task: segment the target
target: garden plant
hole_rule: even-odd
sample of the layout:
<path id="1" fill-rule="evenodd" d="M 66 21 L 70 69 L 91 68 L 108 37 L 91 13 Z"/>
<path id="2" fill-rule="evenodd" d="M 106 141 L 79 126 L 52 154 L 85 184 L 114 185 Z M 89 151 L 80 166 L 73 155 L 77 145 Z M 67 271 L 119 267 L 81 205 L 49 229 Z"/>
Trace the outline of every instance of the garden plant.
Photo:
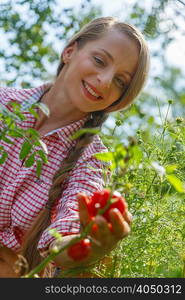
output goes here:
<path id="1" fill-rule="evenodd" d="M 160 124 L 156 124 L 155 120 L 148 117 L 147 124 L 143 123 L 132 136 L 125 136 L 124 140 L 120 138 L 119 132 L 125 122 L 128 122 L 134 108 L 134 104 L 126 113 L 117 113 L 115 117 L 115 128 L 109 129 L 109 133 L 99 132 L 99 134 L 108 148 L 108 153 L 96 154 L 96 158 L 107 162 L 111 175 L 104 174 L 106 185 L 105 189 L 94 194 L 91 199 L 84 195 L 84 200 L 88 208 L 90 218 L 88 224 L 83 229 L 80 236 L 61 249 L 54 248 L 51 253 L 33 270 L 22 277 L 38 277 L 43 268 L 60 252 L 67 248 L 70 256 L 77 260 L 83 259 L 81 253 L 85 256 L 90 250 L 91 242 L 88 238 L 88 230 L 96 230 L 93 226 L 93 217 L 97 214 L 102 214 L 108 219 L 108 210 L 112 205 L 124 212 L 125 204 L 125 198 L 133 217 L 130 235 L 125 239 L 108 255 L 99 263 L 91 267 L 62 270 L 58 276 L 65 277 L 138 277 L 185 277 L 185 205 L 184 166 L 185 156 L 184 152 L 185 142 L 185 133 L 184 129 L 185 121 L 182 117 L 177 117 L 173 120 L 168 118 L 169 109 L 173 109 L 173 101 L 169 99 L 165 115 L 159 113 L 161 120 Z M 41 140 L 37 131 L 30 129 L 25 131 L 18 126 L 16 122 L 24 119 L 20 106 L 12 102 L 11 111 L 1 108 L 0 112 L 4 127 L 0 137 L 3 143 L 14 143 L 18 137 L 23 139 L 20 160 L 24 160 L 25 166 L 29 168 L 32 164 L 37 163 L 37 174 L 39 178 L 43 163 L 47 163 L 47 148 Z M 1 151 L 0 164 L 4 163 L 8 155 L 2 146 Z M 62 236 L 54 231 L 50 231 L 55 238 L 61 240 Z M 28 109 L 36 116 L 35 106 Z M 47 114 L 47 107 L 41 106 L 42 111 Z M 80 130 L 76 135 L 70 138 L 77 138 L 81 134 Z M 34 150 L 39 144 L 43 150 Z"/>

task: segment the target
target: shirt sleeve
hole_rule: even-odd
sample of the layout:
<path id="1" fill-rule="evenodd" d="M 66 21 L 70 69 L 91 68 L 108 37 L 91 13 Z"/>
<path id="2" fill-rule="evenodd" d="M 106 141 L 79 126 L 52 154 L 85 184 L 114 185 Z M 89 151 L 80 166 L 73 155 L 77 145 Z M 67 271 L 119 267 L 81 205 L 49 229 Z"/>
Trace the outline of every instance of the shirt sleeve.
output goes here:
<path id="1" fill-rule="evenodd" d="M 55 229 L 63 235 L 66 235 L 78 233 L 80 228 L 78 209 L 77 193 L 82 192 L 88 194 L 86 195 L 91 195 L 97 190 L 103 189 L 110 177 L 110 172 L 107 164 L 92 157 L 83 162 L 77 162 L 76 168 L 70 172 L 68 177 L 69 179 L 65 185 L 64 183 L 64 188 L 62 196 L 57 205 L 56 214 L 55 220 L 51 224 L 43 233 L 38 244 L 38 248 L 42 255 L 45 250 L 47 250 L 50 244 L 55 238 L 49 233 L 49 229 Z"/>
<path id="2" fill-rule="evenodd" d="M 6 106 L 9 101 L 10 101 L 9 96 L 8 98 L 10 88 L 2 87 L 0 87 L 0 105 L 2 105 Z"/>

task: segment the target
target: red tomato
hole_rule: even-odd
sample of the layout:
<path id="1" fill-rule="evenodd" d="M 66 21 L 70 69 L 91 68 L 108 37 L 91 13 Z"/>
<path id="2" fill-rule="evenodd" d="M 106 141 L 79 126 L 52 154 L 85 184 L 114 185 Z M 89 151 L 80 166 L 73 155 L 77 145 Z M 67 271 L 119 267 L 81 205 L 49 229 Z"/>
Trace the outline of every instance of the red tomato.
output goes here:
<path id="1" fill-rule="evenodd" d="M 107 219 L 105 220 L 110 221 L 109 213 L 110 209 L 115 208 L 117 208 L 122 214 L 124 213 L 126 208 L 127 208 L 127 204 L 125 200 L 121 195 L 121 194 L 115 191 L 112 195 L 112 199 L 109 200 L 110 196 L 110 190 L 106 189 L 103 190 L 97 191 L 92 195 L 92 196 L 90 199 L 86 198 L 86 202 L 90 217 L 91 216 L 92 217 L 96 216 L 101 209 L 105 209 L 105 210 L 103 214 L 102 215 Z M 105 208 L 107 206 L 106 210 Z M 110 200 L 110 204 L 109 202 Z"/>
<path id="2" fill-rule="evenodd" d="M 67 251 L 68 255 L 74 260 L 77 261 L 82 260 L 88 256 L 90 252 L 91 248 L 91 243 L 89 239 L 88 238 L 84 238 L 86 239 L 81 240 L 75 244 L 70 246 Z"/>

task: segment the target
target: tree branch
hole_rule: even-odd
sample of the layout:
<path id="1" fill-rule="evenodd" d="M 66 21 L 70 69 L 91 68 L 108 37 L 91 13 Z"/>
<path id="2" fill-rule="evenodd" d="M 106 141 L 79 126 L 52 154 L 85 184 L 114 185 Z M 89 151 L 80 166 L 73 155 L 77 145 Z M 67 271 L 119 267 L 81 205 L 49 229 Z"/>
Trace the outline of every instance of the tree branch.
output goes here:
<path id="1" fill-rule="evenodd" d="M 179 2 L 185 6 L 185 3 L 183 1 L 179 0 L 176 0 Z"/>

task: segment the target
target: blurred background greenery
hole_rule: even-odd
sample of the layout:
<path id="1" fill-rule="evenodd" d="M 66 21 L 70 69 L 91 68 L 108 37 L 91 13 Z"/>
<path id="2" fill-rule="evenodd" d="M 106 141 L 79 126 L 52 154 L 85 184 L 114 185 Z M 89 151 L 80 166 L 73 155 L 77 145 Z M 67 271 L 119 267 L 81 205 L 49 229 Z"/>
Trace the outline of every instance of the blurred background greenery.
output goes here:
<path id="1" fill-rule="evenodd" d="M 0 86 L 4 85 L 20 87 L 33 87 L 43 83 L 54 79 L 60 56 L 66 40 L 70 38 L 83 24 L 96 17 L 107 15 L 111 15 L 119 17 L 123 21 L 136 25 L 144 34 L 148 42 L 151 53 L 151 65 L 150 76 L 146 86 L 143 92 L 138 98 L 129 120 L 130 122 L 125 125 L 126 132 L 132 132 L 144 121 L 147 113 L 147 120 L 155 117 L 155 122 L 160 122 L 159 114 L 156 103 L 159 99 L 162 113 L 166 108 L 168 99 L 174 99 L 173 109 L 169 112 L 168 117 L 184 116 L 185 95 L 184 62 L 182 58 L 185 53 L 183 39 L 185 35 L 184 23 L 185 13 L 185 5 L 183 1 L 175 0 L 150 0 L 138 1 L 132 0 L 128 1 L 124 0 L 120 0 L 114 1 L 114 6 L 112 6 L 112 1 L 84 0 L 74 1 L 45 0 L 41 1 L 37 0 L 2 0 L 0 4 L 0 31 L 1 35 L 0 54 Z M 111 119 L 108 124 L 112 127 Z"/>

